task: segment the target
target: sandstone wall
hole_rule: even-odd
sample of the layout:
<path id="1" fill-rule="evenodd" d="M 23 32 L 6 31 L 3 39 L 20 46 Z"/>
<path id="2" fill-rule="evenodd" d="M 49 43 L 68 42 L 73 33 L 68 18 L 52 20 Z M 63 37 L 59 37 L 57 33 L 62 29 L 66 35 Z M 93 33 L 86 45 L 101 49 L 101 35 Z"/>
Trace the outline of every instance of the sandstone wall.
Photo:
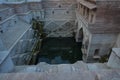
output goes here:
<path id="1" fill-rule="evenodd" d="M 95 50 L 98 49 L 99 49 L 99 54 L 97 55 L 103 56 L 101 55 L 109 54 L 110 51 L 114 45 L 117 39 L 117 35 L 115 34 L 93 34 L 92 37 L 91 44 L 89 45 L 91 45 L 89 53 L 90 56 L 94 56 Z"/>
<path id="2" fill-rule="evenodd" d="M 95 24 L 91 25 L 90 28 L 91 32 L 96 33 L 119 33 L 120 29 L 119 24 L 120 26 L 120 17 L 119 12 L 120 14 L 120 8 L 119 10 L 120 4 L 119 6 L 120 2 L 120 1 L 111 1 L 106 0 L 102 1 L 97 1 L 96 3 L 97 7 L 96 20 Z"/>

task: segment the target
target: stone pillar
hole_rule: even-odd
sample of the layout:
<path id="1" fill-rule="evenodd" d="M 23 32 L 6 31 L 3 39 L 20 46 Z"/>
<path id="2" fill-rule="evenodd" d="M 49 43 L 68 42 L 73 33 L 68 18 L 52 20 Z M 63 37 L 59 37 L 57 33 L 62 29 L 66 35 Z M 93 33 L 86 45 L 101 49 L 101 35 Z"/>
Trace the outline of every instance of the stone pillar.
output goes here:
<path id="1" fill-rule="evenodd" d="M 114 68 L 120 68 L 120 48 L 113 48 L 112 51 L 111 55 L 107 64 L 109 67 Z"/>

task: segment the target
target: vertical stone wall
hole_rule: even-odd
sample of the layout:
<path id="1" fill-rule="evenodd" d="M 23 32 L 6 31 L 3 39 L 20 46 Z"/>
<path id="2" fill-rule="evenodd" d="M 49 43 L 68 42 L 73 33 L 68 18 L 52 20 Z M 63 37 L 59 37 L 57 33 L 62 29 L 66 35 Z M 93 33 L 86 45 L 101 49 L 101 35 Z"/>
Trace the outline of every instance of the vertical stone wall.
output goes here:
<path id="1" fill-rule="evenodd" d="M 12 16 L 13 14 L 14 16 L 14 10 L 11 8 L 2 8 L 1 10 L 0 8 L 0 13 L 1 21 L 0 22 Z"/>
<path id="2" fill-rule="evenodd" d="M 51 0 L 47 1 L 44 1 L 43 0 L 42 5 L 44 9 L 44 13 L 45 19 L 44 17 L 45 22 L 45 26 L 44 28 L 49 31 L 46 31 L 50 34 L 49 37 L 57 37 L 61 36 L 62 37 L 67 37 L 65 36 L 70 37 L 73 36 L 70 34 L 74 32 L 75 25 L 74 27 L 75 23 L 75 18 L 76 20 L 75 11 L 75 2 L 73 2 L 73 3 L 69 1 L 69 2 L 62 1 L 60 0 L 57 1 Z"/>
<path id="3" fill-rule="evenodd" d="M 65 3 L 66 2 L 53 1 L 48 2 L 50 1 L 46 2 L 43 2 L 43 7 L 45 10 L 45 17 L 48 18 L 56 19 L 60 20 L 61 19 L 73 19 L 74 18 L 75 20 L 75 4 L 73 3 L 68 2 L 67 4 L 67 2 Z"/>
<path id="4" fill-rule="evenodd" d="M 118 0 L 119 1 L 109 0 L 104 0 L 102 1 L 96 1 L 97 9 L 96 15 L 96 19 L 95 24 L 94 24 L 90 26 L 90 30 L 94 33 L 119 33 L 120 29 L 119 25 L 120 25 L 119 19 L 120 21 L 120 14 L 119 16 L 120 11 L 119 6 L 120 8 L 120 1 Z"/>
<path id="5" fill-rule="evenodd" d="M 42 2 L 30 2 L 28 3 L 27 3 L 31 12 L 31 17 L 34 18 L 39 17 L 39 19 L 44 19 L 44 10 L 42 6 Z"/>
<path id="6" fill-rule="evenodd" d="M 23 13 L 27 13 L 29 10 L 27 3 L 20 3 L 16 4 L 8 4 L 6 5 L 12 8 L 14 8 L 15 13 L 18 14 Z"/>
<path id="7" fill-rule="evenodd" d="M 33 11 L 37 10 L 41 10 L 42 8 L 42 2 L 31 2 L 27 3 L 29 7 L 30 10 L 35 10 Z"/>
<path id="8" fill-rule="evenodd" d="M 77 8 L 77 19 L 80 25 L 79 24 L 79 28 L 82 24 L 83 25 L 83 29 L 85 33 L 83 34 L 86 35 L 83 40 L 83 47 L 84 47 L 82 51 L 83 51 L 83 54 L 85 51 L 86 56 L 82 56 L 87 60 L 84 61 L 93 62 L 99 60 L 101 57 L 102 56 L 109 54 L 111 50 L 114 46 L 116 42 L 120 29 L 119 25 L 120 25 L 119 21 L 120 19 L 119 12 L 120 14 L 120 8 L 119 10 L 120 4 L 119 6 L 120 2 L 120 1 L 105 0 L 95 0 L 97 1 L 91 0 L 85 0 L 89 2 L 85 2 L 86 4 L 88 3 L 92 5 L 95 4 L 94 7 L 95 5 L 98 6 L 94 9 L 93 9 L 95 16 L 95 21 L 94 19 L 93 23 L 88 23 L 90 22 L 86 20 L 86 17 L 84 17 L 86 14 L 86 9 L 84 8 L 89 7 L 91 6 L 86 5 L 87 6 L 83 5 L 85 6 L 78 4 Z M 87 38 L 87 33 L 89 33 L 92 35 L 88 35 L 89 39 L 89 45 L 87 41 L 88 48 L 87 46 L 88 49 L 86 51 L 85 46 L 86 39 L 85 38 Z M 92 13 L 88 11 L 90 16 Z M 119 37 L 117 42 L 118 43 L 119 39 Z M 81 18 L 78 19 L 78 17 L 79 17 Z M 118 46 L 120 44 L 116 45 Z M 84 26 L 83 24 L 84 22 Z"/>
<path id="9" fill-rule="evenodd" d="M 102 56 L 110 54 L 110 52 L 112 49 L 117 39 L 117 34 L 92 34 L 92 38 L 90 44 L 90 48 L 88 52 L 88 58 L 89 60 L 88 61 L 92 60 L 91 61 L 91 62 L 95 60 L 97 57 L 98 61 L 101 57 Z"/>

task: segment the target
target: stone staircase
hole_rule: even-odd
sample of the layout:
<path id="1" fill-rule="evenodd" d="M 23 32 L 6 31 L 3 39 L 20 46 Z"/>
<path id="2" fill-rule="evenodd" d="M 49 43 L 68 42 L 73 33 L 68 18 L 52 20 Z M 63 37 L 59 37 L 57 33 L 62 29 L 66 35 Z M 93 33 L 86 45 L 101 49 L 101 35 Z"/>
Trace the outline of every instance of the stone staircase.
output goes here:
<path id="1" fill-rule="evenodd" d="M 68 26 L 70 27 L 66 27 L 62 26 L 64 27 L 60 27 L 54 30 L 47 35 L 47 37 L 51 37 L 51 36 L 55 37 L 53 36 L 58 37 L 60 36 L 65 37 L 69 37 L 74 36 L 71 34 L 75 31 L 75 27 L 72 27 Z"/>
<path id="2" fill-rule="evenodd" d="M 50 20 L 52 21 L 45 22 L 45 24 L 44 29 L 47 31 L 44 31 L 48 34 L 47 37 L 59 37 L 60 36 L 64 37 L 68 37 L 71 36 L 69 37 L 73 36 L 71 34 L 76 28 L 74 24 L 75 24 L 74 20 L 66 20 L 58 21 Z"/>
<path id="3" fill-rule="evenodd" d="M 19 37 L 27 30 L 27 28 L 28 30 L 30 25 L 26 23 L 19 20 L 14 26 L 15 27 L 9 27 L 7 31 L 0 35 L 3 42 L 7 49 L 8 49 L 16 42 L 14 41 L 18 41 L 16 40 L 20 38 Z"/>

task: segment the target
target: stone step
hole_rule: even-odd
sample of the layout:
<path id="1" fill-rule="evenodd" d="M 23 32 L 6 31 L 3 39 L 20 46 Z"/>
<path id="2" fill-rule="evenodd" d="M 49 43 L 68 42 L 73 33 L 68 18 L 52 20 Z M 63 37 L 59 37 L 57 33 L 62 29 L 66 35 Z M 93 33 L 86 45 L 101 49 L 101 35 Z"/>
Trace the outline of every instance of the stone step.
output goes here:
<path id="1" fill-rule="evenodd" d="M 13 61 L 16 66 L 23 65 L 25 65 L 27 63 L 31 56 L 30 52 L 26 53 L 22 53 L 20 55 L 20 53 L 15 55 L 11 57 Z"/>

